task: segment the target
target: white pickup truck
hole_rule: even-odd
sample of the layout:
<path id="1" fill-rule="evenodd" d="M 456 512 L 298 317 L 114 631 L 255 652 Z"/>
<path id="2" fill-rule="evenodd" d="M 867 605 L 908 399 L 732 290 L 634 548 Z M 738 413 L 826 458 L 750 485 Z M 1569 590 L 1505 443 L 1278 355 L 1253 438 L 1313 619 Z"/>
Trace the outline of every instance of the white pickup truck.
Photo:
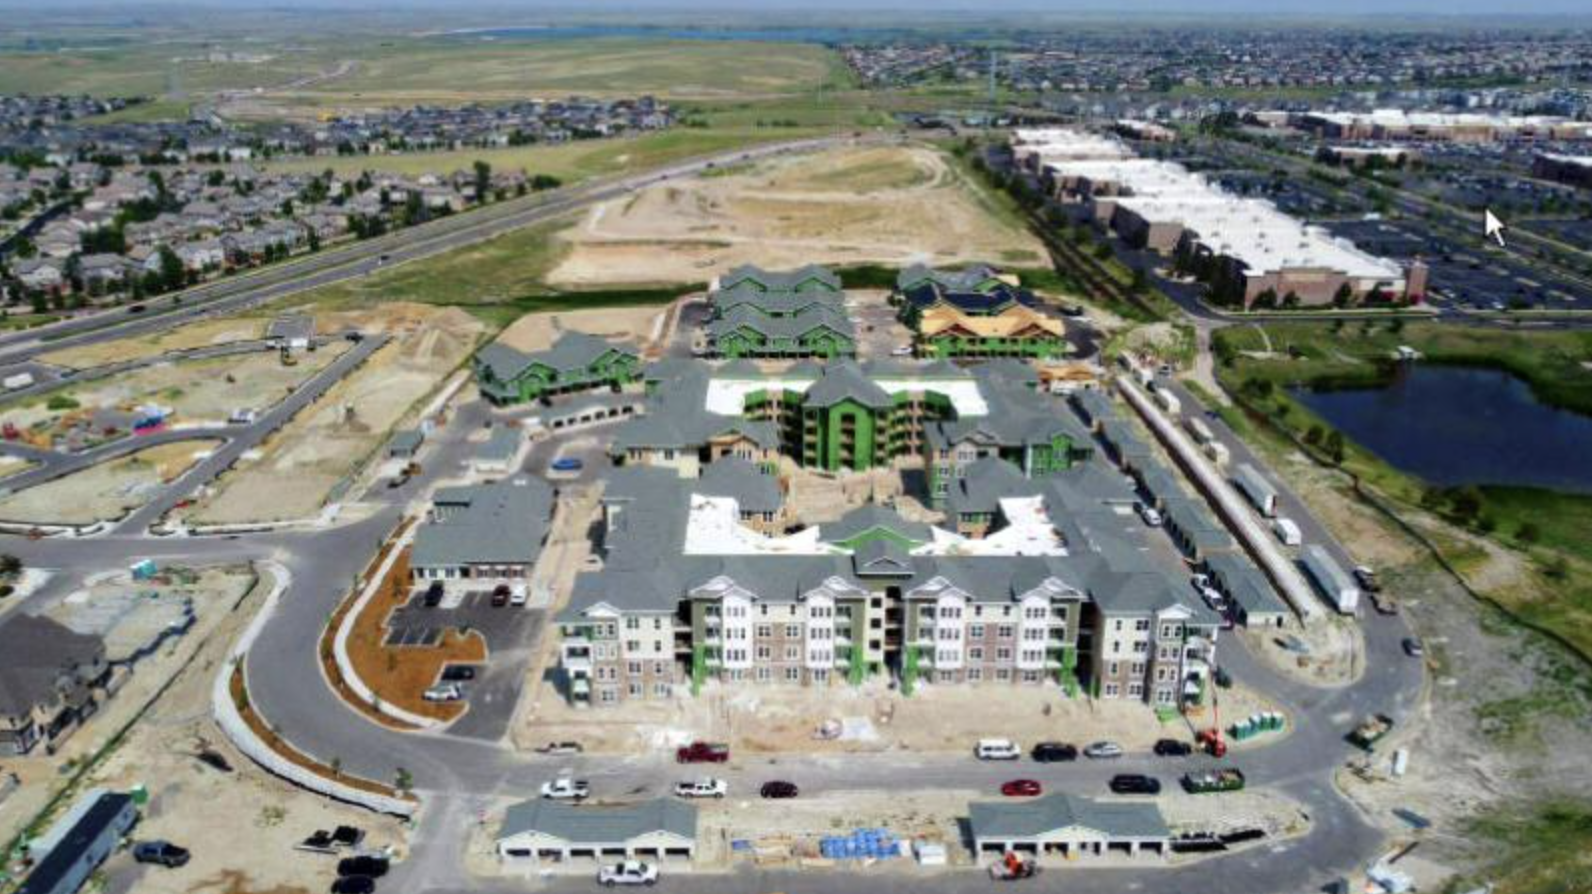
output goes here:
<path id="1" fill-rule="evenodd" d="M 721 779 L 710 777 L 705 777 L 700 779 L 684 781 L 677 784 L 674 791 L 678 797 L 691 799 L 700 798 L 724 798 L 727 793 L 727 783 Z"/>
<path id="2" fill-rule="evenodd" d="M 565 777 L 546 782 L 541 787 L 541 798 L 550 800 L 581 801 L 590 796 L 590 786 L 588 782 L 583 780 L 576 780 Z"/>
<path id="3" fill-rule="evenodd" d="M 640 861 L 629 860 L 601 868 L 597 879 L 599 883 L 607 887 L 622 885 L 636 885 L 651 886 L 657 883 L 659 874 L 656 866 Z"/>

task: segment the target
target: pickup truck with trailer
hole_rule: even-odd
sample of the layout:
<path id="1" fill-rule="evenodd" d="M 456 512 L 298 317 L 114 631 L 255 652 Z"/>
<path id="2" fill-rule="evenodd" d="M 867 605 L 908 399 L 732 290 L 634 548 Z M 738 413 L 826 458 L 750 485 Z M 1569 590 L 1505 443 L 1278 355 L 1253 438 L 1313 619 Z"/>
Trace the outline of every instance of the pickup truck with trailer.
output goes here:
<path id="1" fill-rule="evenodd" d="M 1244 788 L 1246 780 L 1243 772 L 1235 768 L 1218 768 L 1213 770 L 1191 771 L 1182 777 L 1181 784 L 1187 793 L 1196 794 L 1239 791 Z"/>
<path id="2" fill-rule="evenodd" d="M 1347 738 L 1354 745 L 1368 752 L 1373 752 L 1375 743 L 1390 733 L 1394 725 L 1392 718 L 1385 714 L 1378 713 L 1368 717 L 1355 727 L 1349 734 Z"/>

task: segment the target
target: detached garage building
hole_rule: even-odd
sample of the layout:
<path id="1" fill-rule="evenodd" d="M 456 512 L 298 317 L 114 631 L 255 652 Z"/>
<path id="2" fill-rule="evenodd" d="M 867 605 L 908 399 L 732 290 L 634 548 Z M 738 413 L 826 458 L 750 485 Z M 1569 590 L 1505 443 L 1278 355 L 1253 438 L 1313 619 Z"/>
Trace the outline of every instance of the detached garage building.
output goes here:
<path id="1" fill-rule="evenodd" d="M 658 862 L 693 859 L 696 851 L 697 807 L 675 799 L 659 799 L 631 805 L 617 806 L 581 806 L 545 800 L 526 801 L 508 808 L 496 844 L 501 861 L 510 864 L 560 863 L 583 857 L 598 860 L 625 858 L 651 859 Z"/>
<path id="2" fill-rule="evenodd" d="M 977 860 L 991 859 L 1009 851 L 1038 855 L 1057 854 L 1070 859 L 1079 855 L 1100 856 L 1112 851 L 1134 856 L 1147 849 L 1163 856 L 1169 852 L 1170 833 L 1157 805 L 1147 802 L 1102 802 L 1060 793 L 1021 802 L 977 802 L 970 805 L 970 828 Z"/>

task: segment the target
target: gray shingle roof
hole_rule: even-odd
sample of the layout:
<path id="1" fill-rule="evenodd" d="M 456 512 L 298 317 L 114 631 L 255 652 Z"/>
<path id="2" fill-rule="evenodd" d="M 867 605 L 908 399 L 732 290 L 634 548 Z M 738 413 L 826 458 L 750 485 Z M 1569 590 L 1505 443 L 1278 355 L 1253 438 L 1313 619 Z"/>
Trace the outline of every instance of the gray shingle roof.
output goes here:
<path id="1" fill-rule="evenodd" d="M 552 490 L 544 481 L 534 478 L 518 478 L 494 484 L 440 489 L 434 497 L 438 519 L 423 524 L 417 531 L 410 558 L 411 566 L 426 567 L 468 564 L 527 564 L 536 562 L 547 533 L 553 502 Z"/>
<path id="2" fill-rule="evenodd" d="M 508 807 L 499 832 L 500 839 L 529 832 L 538 833 L 562 840 L 576 846 L 623 843 L 648 834 L 664 832 L 695 841 L 697 829 L 697 807 L 676 799 L 661 798 L 630 805 L 601 806 L 575 805 L 542 799 L 519 803 Z"/>
<path id="3" fill-rule="evenodd" d="M 842 542 L 877 528 L 887 529 L 907 539 L 919 542 L 926 542 L 931 539 L 930 525 L 924 523 L 909 521 L 893 509 L 870 503 L 858 507 L 848 512 L 835 522 L 821 525 L 820 530 L 823 541 L 830 543 Z"/>
<path id="4" fill-rule="evenodd" d="M 807 265 L 791 271 L 767 271 L 755 265 L 744 265 L 734 268 L 720 278 L 719 285 L 721 289 L 733 289 L 742 283 L 757 283 L 772 291 L 787 291 L 799 288 L 805 283 L 815 283 L 821 287 L 838 291 L 842 286 L 838 276 L 826 268 L 816 265 Z"/>
<path id="5" fill-rule="evenodd" d="M 723 457 L 702 469 L 702 477 L 694 484 L 693 491 L 706 496 L 735 498 L 742 512 L 777 512 L 783 502 L 778 480 L 773 476 L 765 473 L 752 463 L 738 457 Z"/>
<path id="6" fill-rule="evenodd" d="M 104 645 L 99 636 L 75 632 L 52 619 L 18 612 L 0 626 L 0 714 L 21 715 L 40 703 L 52 700 L 59 681 L 82 665 L 94 664 L 104 658 Z"/>
<path id="7" fill-rule="evenodd" d="M 1055 793 L 1027 801 L 975 802 L 970 805 L 970 826 L 974 838 L 1002 840 L 1038 838 L 1070 827 L 1090 829 L 1118 839 L 1155 839 L 1169 837 L 1170 831 L 1157 805 L 1146 802 L 1103 802 L 1064 793 Z"/>
<path id="8" fill-rule="evenodd" d="M 822 376 L 806 392 L 804 405 L 817 408 L 829 407 L 849 399 L 872 409 L 887 409 L 893 406 L 893 401 L 889 393 L 865 375 L 856 364 L 844 361 L 828 363 Z"/>

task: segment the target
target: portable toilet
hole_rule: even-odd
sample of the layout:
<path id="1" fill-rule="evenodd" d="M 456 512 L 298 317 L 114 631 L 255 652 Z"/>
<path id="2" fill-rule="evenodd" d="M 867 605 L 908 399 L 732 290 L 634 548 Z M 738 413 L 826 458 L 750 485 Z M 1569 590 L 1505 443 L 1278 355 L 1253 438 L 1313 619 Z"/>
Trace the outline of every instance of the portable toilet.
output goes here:
<path id="1" fill-rule="evenodd" d="M 132 565 L 130 570 L 134 580 L 145 581 L 153 579 L 158 570 L 155 562 L 151 559 L 146 558 Z"/>

